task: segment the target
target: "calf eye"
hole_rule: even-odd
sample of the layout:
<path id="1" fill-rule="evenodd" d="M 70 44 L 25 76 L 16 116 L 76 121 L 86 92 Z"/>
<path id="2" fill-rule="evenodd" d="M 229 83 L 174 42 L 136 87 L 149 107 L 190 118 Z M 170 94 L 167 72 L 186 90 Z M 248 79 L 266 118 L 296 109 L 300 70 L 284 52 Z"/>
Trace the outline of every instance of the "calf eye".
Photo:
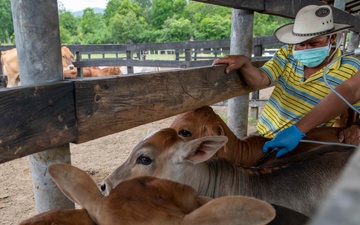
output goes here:
<path id="1" fill-rule="evenodd" d="M 187 137 L 191 137 L 192 135 L 192 133 L 186 130 L 180 130 L 178 133 L 179 136 Z"/>
<path id="2" fill-rule="evenodd" d="M 149 157 L 143 156 L 141 156 L 137 158 L 136 163 L 146 165 L 148 165 L 152 163 L 152 161 Z"/>

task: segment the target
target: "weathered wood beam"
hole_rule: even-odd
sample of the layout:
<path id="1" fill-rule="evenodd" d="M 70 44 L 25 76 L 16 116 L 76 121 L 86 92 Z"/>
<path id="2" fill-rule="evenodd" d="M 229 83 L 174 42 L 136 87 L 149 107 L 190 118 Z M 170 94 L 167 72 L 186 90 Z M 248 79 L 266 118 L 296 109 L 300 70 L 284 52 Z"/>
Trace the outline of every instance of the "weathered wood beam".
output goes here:
<path id="1" fill-rule="evenodd" d="M 222 101 L 232 97 L 252 92 L 249 88 L 245 86 L 238 73 L 234 72 L 229 74 L 224 74 L 224 66 L 210 66 L 208 67 L 139 75 L 114 77 L 106 79 L 96 79 L 79 81 L 75 82 L 75 87 L 76 97 L 78 138 L 77 142 L 81 143 L 154 121 L 166 118 L 192 109 Z"/>
<path id="2" fill-rule="evenodd" d="M 271 0 L 273 1 L 259 0 L 254 1 L 252 0 L 239 0 L 235 1 L 221 0 L 195 0 L 193 1 L 201 2 L 223 6 L 240 9 L 252 10 L 261 13 L 280 16 L 290 18 L 295 18 L 297 12 L 303 7 L 311 4 L 318 5 L 322 5 L 326 3 L 324 3 L 318 0 L 304 0 L 300 1 L 288 0 Z M 360 32 L 360 20 L 354 16 L 343 11 L 333 7 L 334 21 L 340 23 L 350 24 L 354 26 L 351 30 L 356 32 Z M 262 5 L 262 7 L 259 6 Z"/>
<path id="3" fill-rule="evenodd" d="M 224 74 L 225 69 L 224 65 L 197 68 L 167 71 L 137 75 L 127 75 L 102 78 L 89 78 L 75 79 L 49 84 L 27 87 L 22 87 L 0 90 L 0 164 L 5 162 L 48 149 L 58 147 L 72 142 L 81 143 L 175 115 L 193 109 L 218 102 L 254 91 L 245 85 L 239 73 L 235 72 Z M 252 63 L 258 67 L 263 65 L 264 61 L 257 61 Z"/>
<path id="4" fill-rule="evenodd" d="M 61 83 L 51 84 L 40 86 L 26 87 L 7 89 L 1 89 L 0 94 L 0 163 L 25 156 L 51 148 L 61 146 L 67 144 L 76 140 L 76 126 L 75 109 L 73 93 L 73 82 L 63 82 Z"/>

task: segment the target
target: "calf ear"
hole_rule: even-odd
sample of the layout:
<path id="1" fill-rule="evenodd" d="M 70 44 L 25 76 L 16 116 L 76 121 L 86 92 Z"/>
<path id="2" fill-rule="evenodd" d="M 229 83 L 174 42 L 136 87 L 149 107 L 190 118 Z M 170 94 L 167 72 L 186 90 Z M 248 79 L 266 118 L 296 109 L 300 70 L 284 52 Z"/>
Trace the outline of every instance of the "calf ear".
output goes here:
<path id="1" fill-rule="evenodd" d="M 86 209 L 92 204 L 95 199 L 103 197 L 95 182 L 91 179 L 89 175 L 85 172 L 75 167 L 68 164 L 54 164 L 49 166 L 48 170 L 50 175 L 56 184 L 59 188 L 64 194 L 66 196 L 72 201 L 80 205 Z"/>
<path id="2" fill-rule="evenodd" d="M 263 225 L 267 224 L 274 219 L 275 215 L 275 209 L 269 203 L 257 199 L 239 196 L 225 196 L 227 197 L 222 197 L 212 200 L 207 203 L 184 217 L 184 224 L 193 225 L 203 224 L 212 225 L 216 225 L 220 224 L 225 225 Z"/>
<path id="3" fill-rule="evenodd" d="M 181 153 L 184 159 L 191 162 L 195 164 L 203 162 L 209 159 L 222 147 L 227 143 L 228 139 L 226 136 L 211 136 L 207 137 L 204 137 L 186 142 L 185 142 Z"/>

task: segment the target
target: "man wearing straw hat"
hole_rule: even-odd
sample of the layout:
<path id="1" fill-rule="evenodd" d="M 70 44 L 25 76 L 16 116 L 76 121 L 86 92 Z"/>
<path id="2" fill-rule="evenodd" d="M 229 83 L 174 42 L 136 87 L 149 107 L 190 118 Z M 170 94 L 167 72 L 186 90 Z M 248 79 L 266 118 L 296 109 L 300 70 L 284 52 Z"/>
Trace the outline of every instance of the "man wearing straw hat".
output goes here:
<path id="1" fill-rule="evenodd" d="M 285 128 L 292 127 L 287 133 L 297 136 L 301 139 L 304 135 L 296 126 L 292 126 L 304 116 L 326 96 L 332 91 L 325 83 L 323 77 L 323 73 L 326 66 L 334 59 L 341 55 L 339 44 L 335 42 L 336 35 L 341 31 L 351 27 L 350 25 L 334 23 L 332 11 L 331 7 L 327 5 L 308 5 L 299 10 L 296 16 L 294 23 L 285 25 L 277 29 L 274 34 L 277 39 L 286 44 L 276 52 L 272 59 L 267 62 L 260 68 L 253 66 L 247 57 L 240 55 L 232 55 L 221 58 L 215 60 L 213 64 L 229 64 L 226 68 L 227 73 L 231 71 L 239 69 L 247 85 L 257 90 L 276 84 L 275 88 L 264 109 L 257 125 L 257 130 L 259 134 L 268 138 L 274 138 L 277 133 Z M 360 68 L 360 60 L 350 56 L 345 56 L 331 65 L 327 72 L 327 77 L 328 81 L 334 88 L 346 80 L 352 77 Z M 319 126 L 332 126 L 336 120 L 335 118 Z M 289 151 L 282 151 L 277 154 L 278 158 Z M 345 137 L 345 142 L 349 138 Z"/>

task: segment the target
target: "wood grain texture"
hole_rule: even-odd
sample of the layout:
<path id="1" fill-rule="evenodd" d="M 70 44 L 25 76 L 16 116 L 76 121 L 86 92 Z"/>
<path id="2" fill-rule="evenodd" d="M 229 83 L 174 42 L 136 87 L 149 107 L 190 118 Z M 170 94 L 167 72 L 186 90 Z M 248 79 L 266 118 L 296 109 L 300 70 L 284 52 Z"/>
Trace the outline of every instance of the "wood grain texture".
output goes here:
<path id="1" fill-rule="evenodd" d="M 239 73 L 235 72 L 224 74 L 225 65 L 217 65 L 197 68 L 165 71 L 136 75 L 127 75 L 96 78 L 85 78 L 63 81 L 55 83 L 28 87 L 22 87 L 0 90 L 0 163 L 49 149 L 65 145 L 71 142 L 81 143 L 112 134 L 144 124 L 159 120 L 193 109 L 206 105 L 210 105 L 237 96 L 249 93 L 251 89 L 245 85 Z M 253 62 L 255 66 L 260 66 L 265 62 Z"/>
<path id="2" fill-rule="evenodd" d="M 53 147 L 59 146 L 73 142 L 76 138 L 76 128 L 75 111 L 73 93 L 73 84 L 70 82 L 65 82 L 61 83 L 31 87 L 25 87 L 9 89 L 0 92 L 0 163 L 25 156 L 34 153 Z"/>
<path id="3" fill-rule="evenodd" d="M 98 79 L 78 81 L 75 84 L 78 126 L 78 143 L 80 143 L 138 126 L 144 124 L 162 119 L 193 109 L 206 105 L 213 104 L 236 96 L 248 93 L 252 90 L 245 86 L 238 73 L 234 72 L 229 74 L 224 74 L 224 66 L 210 66 L 200 68 L 127 76 L 114 77 L 106 79 Z"/>

